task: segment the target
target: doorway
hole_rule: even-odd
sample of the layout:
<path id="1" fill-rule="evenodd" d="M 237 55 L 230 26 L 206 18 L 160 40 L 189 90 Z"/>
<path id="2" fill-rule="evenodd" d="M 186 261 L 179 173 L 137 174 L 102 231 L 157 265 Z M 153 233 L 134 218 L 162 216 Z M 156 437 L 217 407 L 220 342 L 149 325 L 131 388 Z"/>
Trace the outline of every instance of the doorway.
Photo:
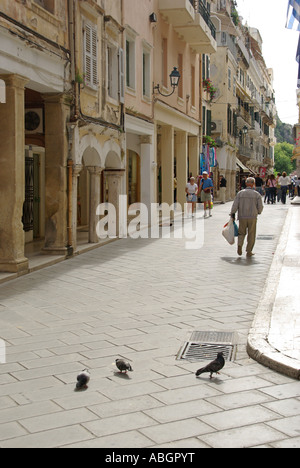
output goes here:
<path id="1" fill-rule="evenodd" d="M 22 218 L 25 234 L 25 243 L 27 244 L 35 240 L 43 239 L 45 235 L 45 148 L 27 146 L 25 149 L 25 200 L 23 208 L 23 220 Z"/>
<path id="2" fill-rule="evenodd" d="M 128 204 L 129 206 L 135 203 L 141 203 L 141 164 L 140 157 L 135 151 L 128 150 L 127 167 L 127 171 L 128 177 L 127 182 Z"/>

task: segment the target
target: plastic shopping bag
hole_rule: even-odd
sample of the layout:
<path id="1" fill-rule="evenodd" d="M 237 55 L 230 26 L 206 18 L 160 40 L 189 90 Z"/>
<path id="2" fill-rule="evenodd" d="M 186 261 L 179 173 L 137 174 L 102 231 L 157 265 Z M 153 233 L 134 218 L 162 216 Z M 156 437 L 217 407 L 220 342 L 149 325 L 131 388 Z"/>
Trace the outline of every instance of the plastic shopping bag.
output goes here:
<path id="1" fill-rule="evenodd" d="M 239 228 L 237 224 L 236 223 L 235 221 L 234 223 L 235 237 L 239 237 Z"/>
<path id="2" fill-rule="evenodd" d="M 229 222 L 225 225 L 222 234 L 223 236 L 230 245 L 234 245 L 235 243 L 235 233 L 234 222 L 232 218 L 230 218 Z"/>

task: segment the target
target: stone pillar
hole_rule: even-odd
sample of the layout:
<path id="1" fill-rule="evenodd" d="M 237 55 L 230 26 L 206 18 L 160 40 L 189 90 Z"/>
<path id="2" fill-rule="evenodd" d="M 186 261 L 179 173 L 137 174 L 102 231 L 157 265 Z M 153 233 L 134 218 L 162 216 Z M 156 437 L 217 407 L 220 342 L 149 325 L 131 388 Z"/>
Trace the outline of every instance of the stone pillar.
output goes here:
<path id="1" fill-rule="evenodd" d="M 152 136 L 141 136 L 141 203 L 145 204 L 148 208 L 148 212 L 151 213 L 151 204 L 155 202 L 155 173 L 156 168 L 153 164 L 155 160 L 154 151 L 153 141 Z"/>
<path id="2" fill-rule="evenodd" d="M 120 219 L 124 219 L 123 218 L 124 213 L 121 213 L 120 199 L 122 183 L 122 178 L 124 177 L 125 171 L 106 171 L 106 176 L 108 179 L 108 202 L 114 206 L 116 210 L 116 227 L 115 231 L 117 237 L 121 237 L 125 234 L 122 231 L 128 226 L 120 226 Z"/>
<path id="3" fill-rule="evenodd" d="M 174 129 L 171 125 L 162 127 L 161 142 L 161 154 L 162 176 L 162 202 L 167 203 L 170 207 L 174 202 Z"/>
<path id="4" fill-rule="evenodd" d="M 188 139 L 189 161 L 190 171 L 196 179 L 200 172 L 200 154 L 199 137 L 197 136 L 189 136 Z"/>
<path id="5" fill-rule="evenodd" d="M 67 246 L 68 242 L 67 231 L 67 211 L 68 207 L 67 186 L 67 162 L 69 145 L 66 124 L 69 119 L 70 111 L 69 105 L 65 103 L 65 96 L 61 94 L 56 95 L 44 95 L 45 107 L 45 190 L 46 196 L 45 219 L 45 245 L 44 252 L 49 254 L 60 255 L 67 254 Z"/>
<path id="6" fill-rule="evenodd" d="M 97 209 L 100 203 L 101 191 L 101 181 L 100 176 L 103 169 L 99 167 L 87 167 L 90 174 L 90 197 L 89 228 L 89 243 L 98 243 L 99 241 L 96 230 L 99 219 L 97 213 Z"/>
<path id="7" fill-rule="evenodd" d="M 77 223 L 78 215 L 78 179 L 83 168 L 83 166 L 81 165 L 75 165 L 73 168 L 73 174 L 72 195 L 72 199 L 73 207 L 72 214 L 73 212 L 72 227 L 72 231 L 73 241 L 72 243 L 73 247 L 75 253 L 77 249 L 77 233 L 78 221 Z"/>
<path id="8" fill-rule="evenodd" d="M 175 138 L 176 146 L 176 150 L 177 172 L 177 200 L 181 207 L 184 211 L 184 205 L 186 202 L 186 195 L 185 191 L 187 183 L 188 177 L 188 137 L 186 132 L 179 132 L 179 130 L 176 134 L 176 140 Z"/>
<path id="9" fill-rule="evenodd" d="M 25 86 L 28 81 L 26 78 L 16 75 L 6 75 L 2 77 L 6 84 L 6 103 L 0 104 L 0 214 L 0 271 L 13 273 L 26 272 L 28 269 L 28 261 L 25 257 L 24 251 L 25 237 L 22 220 L 23 212 L 23 206 L 25 199 L 25 135 L 24 123 L 25 95 Z"/>

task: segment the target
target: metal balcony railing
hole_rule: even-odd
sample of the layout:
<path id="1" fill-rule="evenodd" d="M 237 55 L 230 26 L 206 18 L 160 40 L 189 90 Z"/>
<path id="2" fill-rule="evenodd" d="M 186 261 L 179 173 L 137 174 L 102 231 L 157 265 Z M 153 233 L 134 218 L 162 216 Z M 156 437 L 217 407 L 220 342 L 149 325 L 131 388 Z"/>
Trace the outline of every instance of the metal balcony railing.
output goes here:
<path id="1" fill-rule="evenodd" d="M 189 0 L 192 5 L 193 5 L 196 12 L 200 13 L 206 23 L 209 27 L 213 38 L 216 40 L 216 29 L 214 25 L 211 20 L 211 17 L 210 12 L 204 4 L 202 0 Z"/>
<path id="2" fill-rule="evenodd" d="M 251 148 L 247 146 L 239 144 L 241 145 L 238 146 L 239 152 L 239 154 L 243 156 L 251 159 L 254 153 L 254 150 Z"/>

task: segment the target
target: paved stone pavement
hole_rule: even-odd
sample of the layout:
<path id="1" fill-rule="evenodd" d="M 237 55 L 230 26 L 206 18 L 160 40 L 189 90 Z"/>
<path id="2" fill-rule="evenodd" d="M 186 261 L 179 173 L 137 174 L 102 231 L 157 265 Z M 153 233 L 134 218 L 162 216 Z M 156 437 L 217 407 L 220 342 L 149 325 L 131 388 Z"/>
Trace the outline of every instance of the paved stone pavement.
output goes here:
<path id="1" fill-rule="evenodd" d="M 7 364 L 0 364 L 0 447 L 78 447 L 131 448 L 288 447 L 300 447 L 300 382 L 270 370 L 250 359 L 246 352 L 247 337 L 260 299 L 288 208 L 281 206 L 267 206 L 259 224 L 259 235 L 275 237 L 257 240 L 255 259 L 237 258 L 235 247 L 228 246 L 221 235 L 222 226 L 228 220 L 229 204 L 214 209 L 214 217 L 205 221 L 205 245 L 200 251 L 185 250 L 183 240 L 122 240 L 65 262 L 0 286 L 0 337 L 6 343 Z M 194 373 L 202 364 L 176 360 L 177 353 L 194 330 L 238 332 L 239 342 L 236 360 L 227 364 L 221 375 L 211 381 L 207 374 L 196 380 Z M 74 393 L 77 373 L 85 368 L 91 369 L 92 377 L 88 392 Z M 117 374 L 113 363 L 118 356 L 132 360 L 134 372 L 127 376 Z"/>

